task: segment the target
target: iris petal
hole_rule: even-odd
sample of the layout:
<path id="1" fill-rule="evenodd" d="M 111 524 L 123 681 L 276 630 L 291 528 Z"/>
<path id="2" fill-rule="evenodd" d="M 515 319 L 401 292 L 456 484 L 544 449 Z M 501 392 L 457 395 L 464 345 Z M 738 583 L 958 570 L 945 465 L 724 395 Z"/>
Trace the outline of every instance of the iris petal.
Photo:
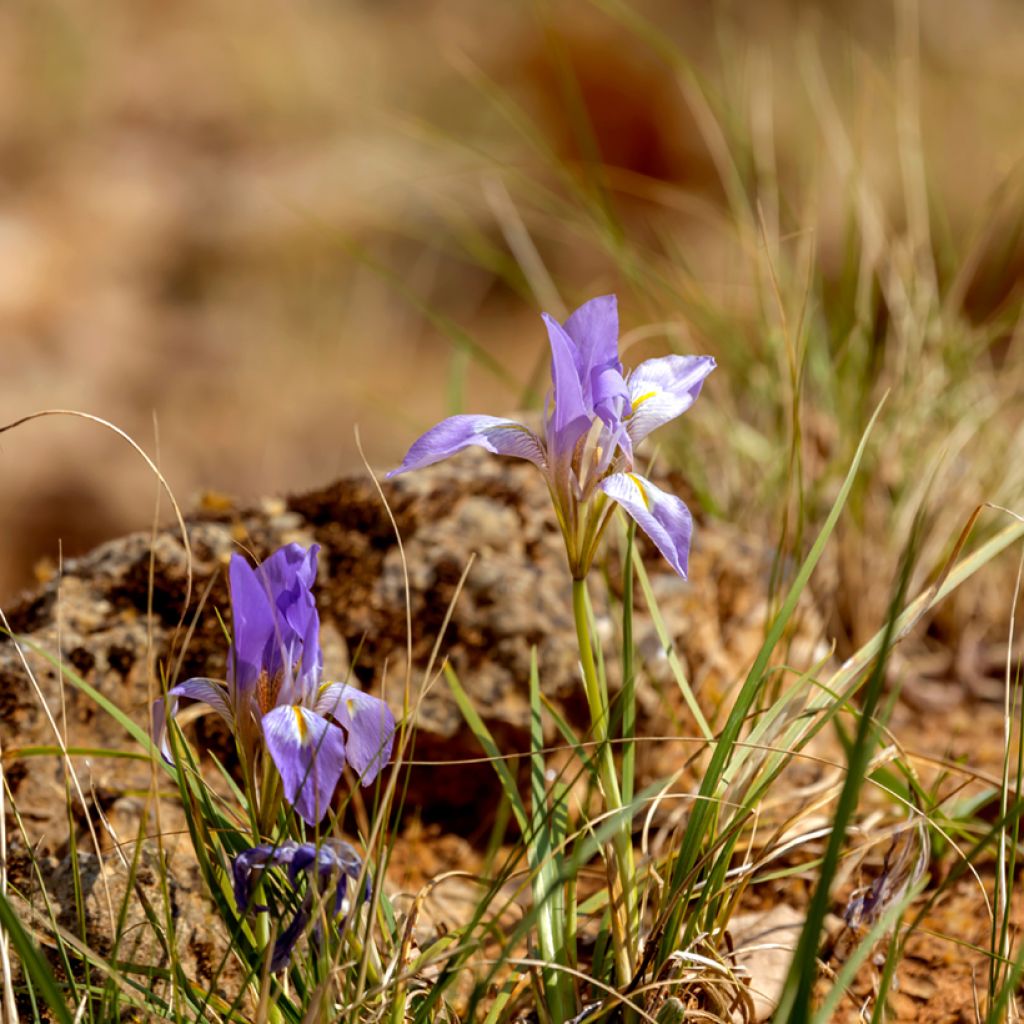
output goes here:
<path id="1" fill-rule="evenodd" d="M 170 764 L 172 759 L 166 736 L 166 722 L 168 717 L 172 718 L 177 714 L 178 699 L 184 697 L 203 702 L 213 711 L 218 714 L 229 728 L 233 727 L 234 718 L 228 703 L 224 687 L 213 680 L 204 678 L 192 678 L 168 690 L 168 705 L 165 711 L 165 703 L 163 699 L 156 700 L 152 707 L 152 734 L 154 742 L 159 748 L 164 759 Z"/>
<path id="2" fill-rule="evenodd" d="M 592 408 L 597 409 L 608 396 L 606 390 L 609 386 L 626 392 L 622 382 L 622 369 L 618 349 L 618 323 L 617 300 L 614 295 L 605 295 L 590 300 L 578 308 L 564 324 L 564 330 L 573 341 L 578 357 L 578 366 L 586 397 Z"/>
<path id="3" fill-rule="evenodd" d="M 546 465 L 544 450 L 539 438 L 528 428 L 513 420 L 491 416 L 462 414 L 445 419 L 423 434 L 410 448 L 401 465 L 387 474 L 388 478 L 441 461 L 470 446 L 480 446 L 493 453 L 527 459 L 543 470 Z"/>
<path id="4" fill-rule="evenodd" d="M 229 663 L 229 676 L 235 688 L 242 692 L 251 690 L 264 667 L 264 657 L 275 631 L 274 618 L 266 583 L 260 579 L 244 557 L 233 553 L 229 568 L 229 575 L 233 630 L 233 642 Z"/>
<path id="5" fill-rule="evenodd" d="M 284 705 L 272 709 L 262 717 L 263 733 L 268 749 L 281 777 L 285 796 L 306 822 L 312 825 L 321 821 L 329 808 L 334 791 L 345 765 L 345 743 L 341 729 L 310 709 L 295 705 Z"/>
<path id="6" fill-rule="evenodd" d="M 395 719 L 385 702 L 354 687 L 343 683 L 333 683 L 324 688 L 315 707 L 317 713 L 334 718 L 345 728 L 347 734 L 346 758 L 359 775 L 363 786 L 370 784 L 390 759 L 395 731 Z"/>
<path id="7" fill-rule="evenodd" d="M 611 363 L 618 360 L 618 341 L 619 327 L 616 296 L 612 293 L 590 299 L 575 310 L 565 322 L 564 328 L 574 342 L 584 361 L 584 365 L 593 366 Z"/>
<path id="8" fill-rule="evenodd" d="M 287 649 L 293 646 L 292 639 L 299 639 L 303 644 L 303 667 L 305 671 L 320 670 L 318 641 L 319 624 L 315 601 L 312 592 L 316 576 L 319 545 L 314 544 L 308 550 L 295 542 L 276 550 L 256 571 L 265 583 L 278 615 L 279 629 L 282 635 L 274 638 Z M 311 636 L 314 640 L 311 651 L 306 645 Z"/>
<path id="9" fill-rule="evenodd" d="M 629 375 L 628 384 L 633 410 L 631 417 L 627 420 L 628 432 L 635 446 L 650 433 L 685 412 L 698 397 L 705 379 L 716 367 L 715 360 L 709 356 L 685 356 L 671 355 L 644 361 Z"/>
<path id="10" fill-rule="evenodd" d="M 291 921 L 279 934 L 272 951 L 270 969 L 275 972 L 285 968 L 296 943 L 308 925 L 314 909 L 315 896 L 328 896 L 331 883 L 335 883 L 332 915 L 336 918 L 347 911 L 348 879 L 357 880 L 362 872 L 362 861 L 349 843 L 329 837 L 320 844 L 286 841 L 278 845 L 262 844 L 243 851 L 235 857 L 232 868 L 235 899 L 240 915 L 254 910 L 267 911 L 267 906 L 251 906 L 253 891 L 267 869 L 277 866 L 287 868 L 288 883 L 297 898 L 301 892 L 301 876 L 306 876 L 305 892 Z M 318 914 L 314 925 L 312 938 L 315 943 L 322 939 L 322 915 Z M 364 899 L 369 899 L 371 891 L 368 872 Z"/>
<path id="11" fill-rule="evenodd" d="M 589 430 L 593 416 L 593 405 L 586 402 L 579 355 L 574 342 L 559 323 L 547 314 L 543 314 L 551 345 L 553 405 L 548 425 L 548 443 L 550 460 L 557 465 L 570 458 L 577 441 Z"/>
<path id="12" fill-rule="evenodd" d="M 692 516 L 685 504 L 678 498 L 659 489 L 644 477 L 631 473 L 619 473 L 602 480 L 599 488 L 626 511 L 644 531 L 676 572 L 685 579 L 687 575 L 688 557 L 692 532 Z"/>
<path id="13" fill-rule="evenodd" d="M 253 890 L 264 866 L 274 858 L 275 848 L 268 844 L 263 844 L 244 851 L 236 856 L 232 866 L 234 896 L 239 913 L 244 914 L 248 912 Z"/>

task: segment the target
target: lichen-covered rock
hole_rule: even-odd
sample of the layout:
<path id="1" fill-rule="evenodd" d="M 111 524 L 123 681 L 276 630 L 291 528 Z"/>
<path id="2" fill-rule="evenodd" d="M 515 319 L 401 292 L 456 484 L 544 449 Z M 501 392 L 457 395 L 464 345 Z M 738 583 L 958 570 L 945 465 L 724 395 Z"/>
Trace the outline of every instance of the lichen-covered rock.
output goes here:
<path id="1" fill-rule="evenodd" d="M 200 988 L 229 1003 L 239 996 L 244 979 L 229 949 L 226 929 L 203 894 L 196 863 L 185 850 L 174 853 L 175 843 L 160 856 L 154 843 L 146 841 L 135 858 L 133 842 L 100 858 L 83 850 L 60 857 L 32 857 L 17 844 L 7 860 L 11 900 L 20 917 L 36 932 L 53 932 L 54 925 L 81 941 L 97 957 L 133 981 L 147 976 L 156 996 L 170 996 L 170 988 L 152 969 L 170 969 L 176 964 Z M 105 981 L 101 969 L 93 974 L 93 982 Z M 53 956 L 54 969 L 64 970 L 57 956 Z M 71 859 L 77 857 L 77 873 Z"/>
<path id="2" fill-rule="evenodd" d="M 513 751 L 527 746 L 527 691 L 531 650 L 536 647 L 542 688 L 579 725 L 585 721 L 564 553 L 543 480 L 530 465 L 467 451 L 458 458 L 385 484 L 383 489 L 403 541 L 404 555 L 374 483 L 366 477 L 341 480 L 319 491 L 242 509 L 218 498 L 207 499 L 188 521 L 194 583 L 188 603 L 188 557 L 175 531 L 130 535 L 65 564 L 63 572 L 7 612 L 20 643 L 0 639 L 0 739 L 9 783 L 32 842 L 63 856 L 67 836 L 64 771 L 59 757 L 20 756 L 25 747 L 56 744 L 58 733 L 70 747 L 91 751 L 71 756 L 84 794 L 102 812 L 126 793 L 148 790 L 152 767 L 146 762 L 103 757 L 103 750 L 138 749 L 123 727 L 73 684 L 73 672 L 144 729 L 162 680 L 224 675 L 226 644 L 218 611 L 227 619 L 226 561 L 239 548 L 261 557 L 290 540 L 322 545 L 318 590 L 327 672 L 384 694 L 398 712 L 403 708 L 407 676 L 418 730 L 406 806 L 426 819 L 467 834 L 486 826 L 479 808 L 492 806 L 498 792 L 492 772 L 441 763 L 480 754 L 436 670 L 448 659 L 502 748 Z M 766 551 L 709 522 L 696 528 L 689 583 L 675 576 L 643 539 L 640 544 L 664 618 L 701 699 L 713 708 L 742 678 L 762 639 L 770 561 Z M 691 730 L 663 649 L 640 603 L 635 639 L 643 665 L 639 700 L 648 733 Z M 609 598 L 622 586 L 617 559 L 611 558 L 607 574 L 593 573 L 597 623 L 609 642 L 609 671 L 614 685 L 617 605 Z M 231 739 L 214 715 L 195 722 L 196 738 L 232 763 Z M 802 649 L 791 660 L 806 663 L 820 634 L 812 609 L 805 609 Z M 647 759 L 649 773 L 675 768 L 681 751 L 661 744 Z M 422 677 L 438 639 L 440 658 L 429 681 Z M 458 597 L 459 581 L 474 555 L 475 560 Z M 407 636 L 406 571 L 412 628 Z M 73 811 L 84 825 L 86 812 L 73 800 Z"/>

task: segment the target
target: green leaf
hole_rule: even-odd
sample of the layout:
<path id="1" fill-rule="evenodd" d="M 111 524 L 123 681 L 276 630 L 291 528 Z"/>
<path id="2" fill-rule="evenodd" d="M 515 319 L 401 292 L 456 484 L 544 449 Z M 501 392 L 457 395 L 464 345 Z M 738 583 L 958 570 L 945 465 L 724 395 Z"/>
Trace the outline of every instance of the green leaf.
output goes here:
<path id="1" fill-rule="evenodd" d="M 33 941 L 15 913 L 6 895 L 0 892 L 0 924 L 7 933 L 17 952 L 26 971 L 59 1024 L 72 1024 L 72 1018 L 59 986 L 46 960 L 37 944 Z"/>
<path id="2" fill-rule="evenodd" d="M 863 434 L 845 479 L 827 518 L 807 557 L 803 563 L 778 614 L 775 619 L 739 693 L 716 745 L 683 837 L 682 845 L 671 871 L 671 890 L 685 895 L 684 885 L 692 886 L 695 880 L 692 874 L 703 846 L 710 837 L 711 816 L 716 810 L 714 798 L 745 720 L 758 695 L 771 655 L 780 641 L 787 625 L 835 527 L 854 482 L 871 433 L 882 407 L 880 403 Z M 665 962 L 677 943 L 685 900 L 680 900 L 669 916 L 659 952 L 660 962 Z"/>
<path id="3" fill-rule="evenodd" d="M 474 736 L 492 762 L 504 792 L 523 835 L 527 836 L 530 832 L 530 822 L 515 781 L 506 762 L 489 731 L 467 695 L 451 665 L 445 664 L 444 673 L 455 700 L 466 722 Z"/>

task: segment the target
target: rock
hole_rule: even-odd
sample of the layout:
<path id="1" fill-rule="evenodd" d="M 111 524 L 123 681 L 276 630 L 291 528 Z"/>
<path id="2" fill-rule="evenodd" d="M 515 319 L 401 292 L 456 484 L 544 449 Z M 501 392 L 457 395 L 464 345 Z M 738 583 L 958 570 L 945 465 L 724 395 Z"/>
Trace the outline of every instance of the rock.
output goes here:
<path id="1" fill-rule="evenodd" d="M 744 970 L 748 980 L 756 1021 L 767 1021 L 777 1007 L 793 954 L 799 939 L 804 921 L 804 915 L 788 904 L 777 904 L 766 912 L 733 915 L 728 926 L 734 949 L 733 959 L 736 965 Z"/>
<path id="2" fill-rule="evenodd" d="M 317 591 L 328 674 L 351 680 L 384 696 L 400 711 L 408 669 L 403 561 L 390 520 L 371 480 L 351 477 L 311 493 L 240 509 L 218 496 L 208 497 L 188 520 L 195 581 L 187 608 L 187 555 L 175 531 L 130 535 L 65 563 L 63 573 L 26 595 L 7 614 L 21 644 L 0 639 L 0 734 L 8 780 L 33 842 L 62 857 L 67 835 L 63 772 L 59 758 L 20 757 L 24 747 L 55 743 L 55 728 L 70 746 L 100 751 L 134 748 L 124 728 L 67 679 L 72 669 L 140 727 L 147 727 L 150 703 L 161 685 L 196 675 L 224 677 L 226 645 L 218 611 L 228 619 L 227 560 L 240 547 L 262 558 L 288 540 L 322 545 Z M 586 724 L 564 552 L 542 477 L 526 463 L 468 451 L 454 459 L 383 485 L 403 541 L 409 576 L 412 622 L 411 702 L 419 729 L 405 808 L 463 834 L 477 835 L 487 826 L 478 809 L 495 805 L 499 791 L 492 772 L 442 763 L 481 754 L 441 680 L 421 679 L 465 567 L 476 556 L 440 646 L 503 750 L 525 749 L 528 744 L 528 682 L 531 651 L 536 646 L 543 690 L 578 725 Z M 697 526 L 689 582 L 676 578 L 644 538 L 640 544 L 664 618 L 703 703 L 712 708 L 738 685 L 761 643 L 769 553 L 715 523 Z M 649 735 L 694 731 L 654 630 L 638 598 L 636 638 L 641 661 L 652 668 L 637 679 L 642 730 Z M 71 757 L 84 789 L 104 811 L 129 791 L 146 791 L 151 767 L 144 761 L 115 760 L 98 753 Z M 595 571 L 592 592 L 602 635 L 609 635 L 609 674 L 617 686 L 615 644 L 619 612 L 610 600 L 622 582 L 613 558 L 606 579 Z M 194 724 L 197 743 L 233 763 L 232 740 L 214 715 Z M 678 768 L 679 745 L 644 744 L 640 769 L 649 778 Z M 810 607 L 801 634 L 809 652 L 821 632 Z"/>
<path id="3" fill-rule="evenodd" d="M 187 552 L 174 530 L 131 535 L 66 562 L 61 573 L 23 596 L 6 614 L 17 641 L 0 637 L 0 737 L 5 775 L 20 817 L 8 817 L 8 832 L 44 863 L 43 883 L 63 915 L 73 856 L 88 879 L 87 924 L 102 953 L 107 911 L 99 865 L 108 867 L 114 907 L 125 893 L 125 872 L 115 848 L 131 849 L 152 787 L 153 765 L 146 759 L 113 758 L 109 752 L 138 751 L 125 726 L 74 683 L 79 678 L 139 728 L 148 728 L 150 705 L 162 686 L 195 675 L 224 678 L 227 647 L 219 612 L 230 626 L 225 566 L 234 550 L 261 558 L 289 541 L 321 544 L 317 597 L 327 673 L 383 695 L 401 712 L 407 682 L 418 734 L 403 805 L 408 821 L 480 842 L 487 837 L 501 793 L 494 772 L 477 760 L 469 771 L 460 759 L 479 759 L 481 752 L 440 678 L 423 679 L 434 646 L 452 666 L 503 751 L 528 749 L 528 687 L 531 653 L 536 648 L 543 691 L 582 732 L 586 724 L 564 551 L 543 480 L 531 465 L 469 452 L 383 486 L 403 541 L 405 562 L 375 485 L 366 478 L 344 479 L 315 492 L 240 508 L 218 496 L 208 496 L 187 520 L 194 578 L 189 593 Z M 696 531 L 689 583 L 676 577 L 644 538 L 638 542 L 663 618 L 701 703 L 711 712 L 739 686 L 762 641 L 769 553 L 718 524 L 704 523 Z M 639 735 L 675 737 L 697 734 L 638 590 L 635 625 Z M 220 958 L 209 937 L 221 933 L 187 859 L 170 864 L 173 897 L 189 976 L 202 980 Z M 592 597 L 612 687 L 619 686 L 617 644 L 621 572 L 615 552 L 592 578 Z M 676 772 L 695 747 L 662 740 L 640 745 L 639 783 Z M 474 885 L 456 880 L 439 890 L 418 924 L 428 931 L 457 918 Z M 229 769 L 236 768 L 232 737 L 214 715 L 187 725 L 200 751 L 214 752 Z M 130 903 L 134 957 L 157 964 L 163 954 L 137 900 Z M 78 783 L 70 801 L 77 841 L 69 842 L 65 762 L 50 750 L 60 736 Z M 806 607 L 796 637 L 811 652 L 821 629 L 812 607 Z M 184 833 L 180 807 L 164 800 L 163 834 Z M 141 891 L 159 876 L 155 853 L 147 845 Z M 407 566 L 412 627 L 408 638 L 404 581 Z M 698 758 L 678 784 L 691 785 L 702 767 Z M 39 892 L 25 887 L 23 907 L 38 905 Z M 473 846 L 458 838 L 460 868 Z M 456 602 L 460 578 L 476 556 Z"/>
<path id="4" fill-rule="evenodd" d="M 70 934 L 84 940 L 92 952 L 135 982 L 142 972 L 171 967 L 170 951 L 189 979 L 229 1004 L 238 996 L 244 980 L 230 952 L 224 926 L 202 891 L 197 867 L 186 851 L 166 850 L 162 861 L 153 844 L 146 842 L 133 866 L 133 843 L 101 859 L 89 852 L 76 851 L 61 858 L 35 857 L 35 866 L 25 848 L 15 847 L 7 857 L 13 905 L 24 921 L 36 930 L 50 932 L 54 922 Z M 168 984 L 151 974 L 155 994 L 170 996 Z M 77 857 L 79 897 L 71 857 Z M 50 958 L 56 970 L 63 970 L 55 957 Z"/>

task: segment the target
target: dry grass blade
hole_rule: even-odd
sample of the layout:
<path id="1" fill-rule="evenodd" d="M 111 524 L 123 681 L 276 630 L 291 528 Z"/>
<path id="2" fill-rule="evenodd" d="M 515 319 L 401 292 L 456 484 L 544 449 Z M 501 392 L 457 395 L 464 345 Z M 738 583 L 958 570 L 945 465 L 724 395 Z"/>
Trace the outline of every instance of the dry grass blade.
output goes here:
<path id="1" fill-rule="evenodd" d="M 186 557 L 186 588 L 179 625 L 184 623 L 191 597 L 193 577 L 192 556 L 186 524 L 178 502 L 168 482 L 154 461 L 128 433 L 109 421 L 99 416 L 74 409 L 46 409 L 25 416 L 4 425 L 0 425 L 0 435 L 30 422 L 46 417 L 63 416 L 78 418 L 98 424 L 121 438 L 138 453 L 159 482 L 170 502 L 176 519 Z"/>

